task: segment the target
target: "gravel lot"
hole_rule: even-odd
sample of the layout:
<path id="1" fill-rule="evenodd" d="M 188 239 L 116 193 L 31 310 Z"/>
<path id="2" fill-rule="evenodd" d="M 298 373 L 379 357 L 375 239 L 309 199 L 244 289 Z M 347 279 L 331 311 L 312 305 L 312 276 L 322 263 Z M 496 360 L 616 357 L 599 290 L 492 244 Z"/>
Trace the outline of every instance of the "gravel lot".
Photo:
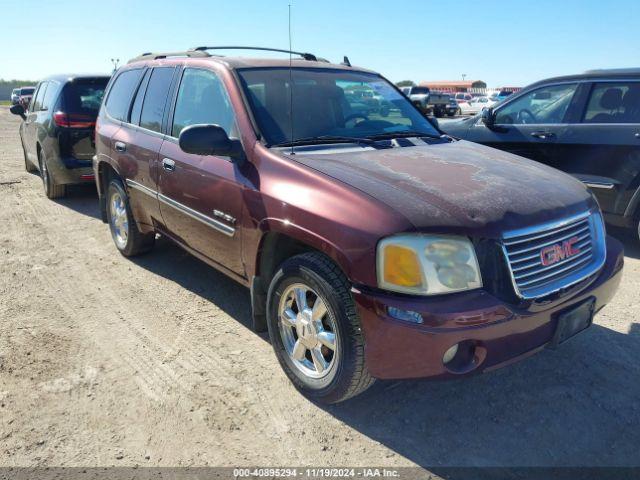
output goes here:
<path id="1" fill-rule="evenodd" d="M 436 474 L 441 466 L 640 465 L 640 320 L 640 249 L 631 235 L 615 232 L 626 244 L 627 259 L 622 287 L 613 302 L 601 312 L 594 326 L 556 351 L 546 351 L 524 362 L 473 379 L 445 382 L 379 382 L 365 395 L 331 408 L 318 407 L 298 394 L 281 371 L 265 337 L 250 331 L 249 292 L 164 240 L 151 254 L 130 261 L 117 254 L 106 226 L 99 220 L 95 189 L 74 189 L 68 199 L 54 202 L 44 198 L 39 177 L 25 172 L 18 132 L 19 119 L 0 106 L 0 400 L 0 466 L 400 466 L 423 465 Z"/>

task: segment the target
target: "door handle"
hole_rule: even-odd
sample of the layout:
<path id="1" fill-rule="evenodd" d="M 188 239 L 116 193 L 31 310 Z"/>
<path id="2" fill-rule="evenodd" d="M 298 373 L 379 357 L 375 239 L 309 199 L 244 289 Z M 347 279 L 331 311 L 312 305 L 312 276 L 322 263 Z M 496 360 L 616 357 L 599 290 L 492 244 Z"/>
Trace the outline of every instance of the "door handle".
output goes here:
<path id="1" fill-rule="evenodd" d="M 126 150 L 126 144 L 122 142 L 118 141 L 116 141 L 114 145 L 116 151 L 119 152 L 125 152 Z"/>
<path id="2" fill-rule="evenodd" d="M 162 161 L 162 165 L 164 170 L 171 172 L 175 170 L 175 161 L 173 160 L 168 158 L 164 158 Z"/>
<path id="3" fill-rule="evenodd" d="M 536 138 L 543 139 L 549 139 L 554 138 L 556 137 L 555 133 L 546 131 L 536 131 L 531 133 L 531 136 Z"/>

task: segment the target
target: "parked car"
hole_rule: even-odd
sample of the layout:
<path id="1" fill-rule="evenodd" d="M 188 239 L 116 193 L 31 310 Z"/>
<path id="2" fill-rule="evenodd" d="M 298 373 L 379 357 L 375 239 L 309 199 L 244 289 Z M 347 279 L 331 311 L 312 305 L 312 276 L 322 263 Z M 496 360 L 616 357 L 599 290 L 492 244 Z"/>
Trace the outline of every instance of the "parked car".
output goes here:
<path id="1" fill-rule="evenodd" d="M 446 112 L 449 117 L 452 117 L 456 115 L 460 115 L 463 113 L 462 112 L 458 103 L 453 96 L 449 96 L 449 102 L 446 108 Z"/>
<path id="2" fill-rule="evenodd" d="M 553 78 L 538 82 L 509 97 L 482 116 L 478 115 L 466 121 L 446 125 L 447 132 L 455 136 L 514 153 L 546 164 L 571 174 L 588 186 L 596 196 L 606 219 L 612 225 L 635 228 L 640 233 L 640 69 L 590 71 L 583 74 Z"/>
<path id="3" fill-rule="evenodd" d="M 492 369 L 560 343 L 590 325 L 594 314 L 610 300 L 621 278 L 623 255 L 621 243 L 606 236 L 598 205 L 583 184 L 561 172 L 516 156 L 442 135 L 404 95 L 377 73 L 349 66 L 329 64 L 308 53 L 294 61 L 208 55 L 212 47 L 200 47 L 181 54 L 146 54 L 127 63 L 112 78 L 97 120 L 94 166 L 103 220 L 108 222 L 116 248 L 127 257 L 151 250 L 158 232 L 250 289 L 254 328 L 267 329 L 277 358 L 293 384 L 305 394 L 322 402 L 338 402 L 366 390 L 376 378 L 455 378 Z M 397 109 L 386 121 L 352 113 L 344 87 L 354 83 L 369 86 Z"/>
<path id="4" fill-rule="evenodd" d="M 472 100 L 473 96 L 469 93 L 459 92 L 454 94 L 454 97 L 459 104 L 464 102 L 468 102 Z"/>
<path id="5" fill-rule="evenodd" d="M 32 98 L 33 94 L 35 90 L 35 87 L 21 87 L 20 90 L 17 101 L 17 105 L 18 104 L 22 105 L 25 109 L 27 109 Z"/>
<path id="6" fill-rule="evenodd" d="M 481 112 L 483 108 L 487 108 L 492 106 L 495 102 L 488 98 L 490 97 L 482 96 L 472 98 L 469 102 L 460 102 L 459 107 L 462 115 L 475 114 Z"/>
<path id="7" fill-rule="evenodd" d="M 18 103 L 19 101 L 20 92 L 20 88 L 14 88 L 11 93 L 11 105 L 14 105 Z"/>
<path id="8" fill-rule="evenodd" d="M 109 77 L 98 75 L 72 75 L 51 76 L 43 80 L 38 84 L 33 101 L 26 110 L 22 104 L 11 106 L 11 112 L 22 117 L 23 121 L 20 126 L 20 136 L 24 153 L 25 169 L 30 172 L 39 171 L 42 178 L 45 194 L 51 199 L 63 197 L 68 184 L 93 183 L 92 157 L 95 153 L 94 136 L 95 121 Z"/>
<path id="9" fill-rule="evenodd" d="M 411 87 L 403 87 L 402 91 L 421 112 L 426 115 L 431 113 L 437 117 L 442 117 L 446 114 L 449 103 L 449 94 L 445 94 L 437 92 L 432 92 L 428 87 L 420 86 L 415 86 Z"/>

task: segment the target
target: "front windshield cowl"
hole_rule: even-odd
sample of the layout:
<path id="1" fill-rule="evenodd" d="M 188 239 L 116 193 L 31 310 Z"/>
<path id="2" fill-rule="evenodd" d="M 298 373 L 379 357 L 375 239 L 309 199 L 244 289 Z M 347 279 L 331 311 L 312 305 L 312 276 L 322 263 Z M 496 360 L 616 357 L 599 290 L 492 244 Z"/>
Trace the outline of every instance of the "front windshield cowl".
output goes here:
<path id="1" fill-rule="evenodd" d="M 237 69 L 250 109 L 267 146 L 283 146 L 298 142 L 337 142 L 342 140 L 359 143 L 366 139 L 389 138 L 396 136 L 419 136 L 440 138 L 441 134 L 418 110 L 410 101 L 391 84 L 380 76 L 372 73 L 330 68 L 303 68 L 263 67 L 259 68 Z"/>

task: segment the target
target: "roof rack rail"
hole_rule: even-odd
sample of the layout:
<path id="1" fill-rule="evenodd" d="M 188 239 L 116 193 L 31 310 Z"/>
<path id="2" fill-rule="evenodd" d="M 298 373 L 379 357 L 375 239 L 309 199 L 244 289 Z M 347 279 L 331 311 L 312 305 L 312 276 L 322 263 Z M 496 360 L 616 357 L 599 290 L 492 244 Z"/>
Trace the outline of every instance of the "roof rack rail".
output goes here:
<path id="1" fill-rule="evenodd" d="M 186 50 L 188 51 L 170 52 L 160 53 L 146 52 L 137 57 L 130 59 L 127 63 L 131 63 L 144 60 L 150 60 L 161 59 L 169 57 L 179 57 L 183 56 L 190 57 L 208 57 L 211 55 L 205 51 L 199 50 Z"/>
<path id="2" fill-rule="evenodd" d="M 189 52 L 205 52 L 208 50 L 249 50 L 266 51 L 284 53 L 288 53 L 301 56 L 304 59 L 308 61 L 320 61 L 316 55 L 310 53 L 300 52 L 282 49 L 269 48 L 263 47 L 239 46 L 216 46 L 210 47 L 204 46 L 200 46 L 189 50 Z"/>

